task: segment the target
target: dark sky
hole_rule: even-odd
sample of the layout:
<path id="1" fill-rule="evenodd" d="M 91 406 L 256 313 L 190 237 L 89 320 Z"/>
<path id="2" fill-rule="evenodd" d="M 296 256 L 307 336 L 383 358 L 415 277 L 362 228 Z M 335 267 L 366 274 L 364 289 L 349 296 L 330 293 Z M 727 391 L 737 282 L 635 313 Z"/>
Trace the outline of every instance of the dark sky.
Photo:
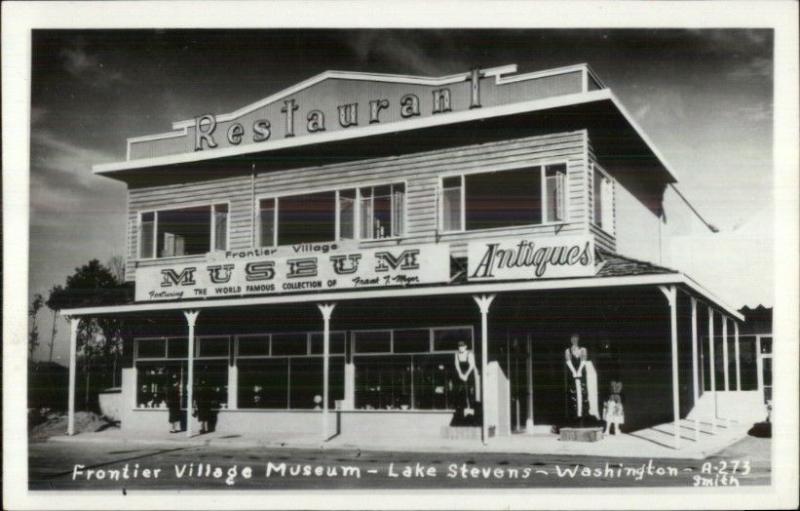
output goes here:
<path id="1" fill-rule="evenodd" d="M 772 168 L 772 32 L 768 30 L 455 30 L 168 30 L 34 31 L 32 54 L 31 197 L 30 294 L 61 284 L 74 268 L 94 257 L 103 261 L 125 251 L 125 186 L 91 174 L 91 164 L 125 159 L 125 138 L 170 130 L 171 122 L 206 113 L 226 113 L 329 69 L 436 76 L 515 63 L 520 73 L 587 62 L 616 94 L 679 175 L 679 187 L 705 217 L 724 231 L 731 231 L 755 218 L 772 218 L 762 213 L 771 202 Z M 49 332 L 50 319 L 42 320 L 39 332 Z M 66 325 L 61 321 L 59 339 L 65 335 Z"/>

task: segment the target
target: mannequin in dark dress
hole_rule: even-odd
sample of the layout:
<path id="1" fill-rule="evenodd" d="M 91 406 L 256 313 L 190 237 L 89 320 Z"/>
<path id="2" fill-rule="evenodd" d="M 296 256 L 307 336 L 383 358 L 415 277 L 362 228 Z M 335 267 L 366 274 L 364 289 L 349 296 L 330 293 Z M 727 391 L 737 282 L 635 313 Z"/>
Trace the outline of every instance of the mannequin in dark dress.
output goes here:
<path id="1" fill-rule="evenodd" d="M 475 359 L 474 353 L 468 349 L 465 342 L 462 341 L 458 343 L 458 350 L 455 354 L 454 361 L 457 376 L 457 390 L 455 402 L 456 411 L 451 422 L 451 426 L 471 426 L 480 425 L 480 409 L 476 399 L 477 378 L 478 374 Z"/>

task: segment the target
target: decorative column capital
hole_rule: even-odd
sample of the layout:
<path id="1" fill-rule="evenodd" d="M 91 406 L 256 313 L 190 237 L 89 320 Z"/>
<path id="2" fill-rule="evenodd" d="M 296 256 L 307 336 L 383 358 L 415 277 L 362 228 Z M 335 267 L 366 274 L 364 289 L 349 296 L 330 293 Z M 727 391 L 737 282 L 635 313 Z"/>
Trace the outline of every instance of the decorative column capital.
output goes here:
<path id="1" fill-rule="evenodd" d="M 200 310 L 185 310 L 183 312 L 186 319 L 189 327 L 192 328 L 195 326 Z"/>
<path id="2" fill-rule="evenodd" d="M 676 289 L 677 289 L 675 285 L 661 285 L 657 286 L 667 300 L 670 307 L 674 307 L 676 305 L 677 297 L 677 293 Z"/>
<path id="3" fill-rule="evenodd" d="M 473 298 L 480 310 L 481 314 L 488 314 L 491 305 L 493 301 L 496 297 L 496 294 L 489 295 L 473 295 Z"/>
<path id="4" fill-rule="evenodd" d="M 324 321 L 329 321 L 335 308 L 337 304 L 335 303 L 318 303 L 317 306 L 323 317 Z"/>

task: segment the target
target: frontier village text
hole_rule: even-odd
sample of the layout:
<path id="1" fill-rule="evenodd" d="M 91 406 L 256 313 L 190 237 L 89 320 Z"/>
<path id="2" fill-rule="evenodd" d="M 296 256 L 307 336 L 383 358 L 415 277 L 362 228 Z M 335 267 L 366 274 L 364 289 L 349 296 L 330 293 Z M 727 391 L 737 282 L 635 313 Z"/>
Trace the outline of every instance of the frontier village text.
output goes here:
<path id="1" fill-rule="evenodd" d="M 527 466 L 482 466 L 469 463 L 451 463 L 441 466 L 419 463 L 390 463 L 382 468 L 364 468 L 354 465 L 320 465 L 274 462 L 256 466 L 240 466 L 235 464 L 226 467 L 207 463 L 179 463 L 166 467 L 149 467 L 134 463 L 127 463 L 118 468 L 88 468 L 80 463 L 73 466 L 72 481 L 117 482 L 121 481 L 171 479 L 188 481 L 193 480 L 217 481 L 231 487 L 244 480 L 293 478 L 298 479 L 359 479 L 375 476 L 393 479 L 434 479 L 439 478 L 481 481 L 522 480 L 538 478 L 575 479 L 626 479 L 632 481 L 642 481 L 655 478 L 679 478 L 682 469 L 673 466 L 656 464 L 650 460 L 645 463 L 630 465 L 606 462 L 602 467 L 588 467 L 580 464 L 556 465 L 550 468 Z M 699 474 L 693 476 L 690 483 L 695 486 L 740 486 L 736 476 L 746 476 L 750 471 L 749 461 L 734 461 L 723 466 L 709 462 L 703 463 Z"/>

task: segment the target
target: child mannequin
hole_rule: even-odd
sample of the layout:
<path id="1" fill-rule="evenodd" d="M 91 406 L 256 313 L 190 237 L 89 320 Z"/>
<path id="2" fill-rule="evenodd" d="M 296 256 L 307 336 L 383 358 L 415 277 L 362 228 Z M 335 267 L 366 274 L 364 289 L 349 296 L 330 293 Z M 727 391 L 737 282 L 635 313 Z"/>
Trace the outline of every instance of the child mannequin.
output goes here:
<path id="1" fill-rule="evenodd" d="M 611 425 L 614 424 L 614 436 L 620 434 L 620 425 L 624 423 L 624 410 L 621 397 L 622 383 L 617 381 L 612 381 L 610 385 L 611 391 L 607 400 L 604 404 L 603 415 L 603 419 L 606 423 L 604 434 L 607 436 L 610 435 Z"/>

